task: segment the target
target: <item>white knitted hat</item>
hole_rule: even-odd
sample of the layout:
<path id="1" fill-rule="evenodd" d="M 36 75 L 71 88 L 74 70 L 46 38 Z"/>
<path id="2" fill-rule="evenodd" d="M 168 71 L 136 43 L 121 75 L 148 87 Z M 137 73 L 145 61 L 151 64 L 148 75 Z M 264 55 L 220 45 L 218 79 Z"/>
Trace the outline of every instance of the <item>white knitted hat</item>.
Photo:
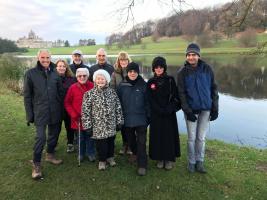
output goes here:
<path id="1" fill-rule="evenodd" d="M 107 82 L 108 83 L 109 83 L 111 79 L 109 74 L 106 70 L 100 69 L 96 71 L 95 71 L 93 75 L 93 80 L 95 83 L 96 76 L 99 75 L 103 75 L 105 78 Z"/>

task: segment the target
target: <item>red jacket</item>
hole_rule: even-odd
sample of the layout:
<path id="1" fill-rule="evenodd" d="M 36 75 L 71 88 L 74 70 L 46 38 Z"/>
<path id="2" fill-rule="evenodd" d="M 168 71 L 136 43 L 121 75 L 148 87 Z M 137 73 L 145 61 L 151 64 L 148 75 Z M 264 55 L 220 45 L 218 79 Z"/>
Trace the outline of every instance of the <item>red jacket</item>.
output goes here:
<path id="1" fill-rule="evenodd" d="M 66 96 L 64 100 L 64 106 L 71 118 L 71 128 L 74 129 L 78 129 L 78 121 L 80 121 L 81 115 L 81 109 L 83 97 L 84 93 L 88 91 L 94 87 L 94 85 L 91 81 L 87 81 L 86 83 L 82 85 L 79 83 L 78 82 L 71 85 L 67 92 Z M 80 124 L 81 130 L 83 130 L 81 122 Z"/>

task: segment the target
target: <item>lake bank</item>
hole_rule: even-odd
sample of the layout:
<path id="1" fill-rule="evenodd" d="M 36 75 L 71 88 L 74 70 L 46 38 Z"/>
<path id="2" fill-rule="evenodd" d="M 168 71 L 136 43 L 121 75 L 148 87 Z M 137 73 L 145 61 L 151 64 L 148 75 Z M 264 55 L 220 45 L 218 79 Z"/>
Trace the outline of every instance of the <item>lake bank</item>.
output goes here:
<path id="1" fill-rule="evenodd" d="M 266 199 L 267 193 L 267 183 L 266 179 L 267 175 L 267 150 L 261 150 L 253 148 L 244 147 L 240 147 L 214 140 L 207 140 L 206 161 L 206 166 L 209 173 L 205 175 L 199 174 L 189 174 L 186 169 L 186 137 L 181 135 L 181 145 L 182 157 L 178 158 L 174 169 L 170 171 L 161 170 L 157 169 L 154 161 L 149 160 L 148 172 L 147 176 L 143 177 L 136 176 L 135 167 L 129 164 L 126 157 L 119 156 L 117 153 L 121 144 L 120 135 L 117 136 L 116 143 L 116 158 L 118 166 L 114 168 L 109 168 L 104 172 L 97 171 L 97 163 L 84 162 L 80 168 L 78 168 L 75 154 L 68 154 L 65 152 L 66 144 L 66 136 L 65 131 L 61 133 L 58 147 L 57 148 L 57 155 L 64 160 L 63 165 L 56 167 L 43 162 L 44 179 L 38 182 L 31 180 L 31 167 L 28 162 L 32 155 L 32 149 L 34 138 L 34 126 L 26 127 L 25 114 L 23 104 L 23 97 L 7 89 L 1 85 L 0 90 L 0 112 L 2 115 L 0 119 L 0 127 L 1 133 L 0 138 L 0 173 L 2 176 L 0 180 L 1 188 L 0 194 L 3 199 L 114 199 L 206 199 L 253 199 L 262 200 Z"/>

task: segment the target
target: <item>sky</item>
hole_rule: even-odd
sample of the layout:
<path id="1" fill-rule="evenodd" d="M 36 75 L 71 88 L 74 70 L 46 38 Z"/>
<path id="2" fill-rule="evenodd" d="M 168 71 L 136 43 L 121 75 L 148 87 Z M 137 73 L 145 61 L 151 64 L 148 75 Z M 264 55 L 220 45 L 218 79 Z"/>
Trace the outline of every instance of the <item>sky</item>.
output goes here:
<path id="1" fill-rule="evenodd" d="M 95 39 L 97 44 L 103 44 L 107 36 L 115 32 L 124 32 L 130 29 L 135 24 L 146 21 L 150 19 L 154 20 L 169 16 L 173 11 L 170 5 L 167 4 L 172 0 L 135 0 L 135 4 L 132 10 L 134 18 L 133 21 L 130 15 L 127 25 L 125 22 L 127 18 L 126 12 L 121 12 L 120 9 L 125 7 L 130 0 L 77 0 L 73 1 L 67 0 L 26 0 L 22 1 L 14 0 L 0 0 L 0 37 L 16 41 L 19 37 L 28 36 L 29 30 L 33 30 L 37 35 L 45 40 L 54 41 L 58 39 L 68 40 L 73 45 L 78 43 L 79 39 Z M 183 4 L 183 10 L 193 8 L 197 9 L 207 7 L 217 6 L 232 0 L 186 0 L 187 4 Z"/>

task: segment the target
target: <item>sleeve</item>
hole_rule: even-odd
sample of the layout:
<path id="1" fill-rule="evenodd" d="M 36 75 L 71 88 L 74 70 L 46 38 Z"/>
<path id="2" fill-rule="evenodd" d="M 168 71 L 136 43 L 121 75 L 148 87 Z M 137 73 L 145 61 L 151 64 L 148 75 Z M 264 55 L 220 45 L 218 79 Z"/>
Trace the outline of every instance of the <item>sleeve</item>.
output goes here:
<path id="1" fill-rule="evenodd" d="M 57 85 L 58 93 L 58 94 L 62 104 L 60 105 L 64 104 L 64 98 L 65 92 L 63 86 L 63 84 L 59 76 L 58 79 Z"/>
<path id="2" fill-rule="evenodd" d="M 33 85 L 32 81 L 30 77 L 30 73 L 31 72 L 27 71 L 24 78 L 24 103 L 26 114 L 26 118 L 27 122 L 29 122 L 33 123 L 34 121 L 33 103 L 33 97 L 34 93 L 33 90 Z"/>
<path id="3" fill-rule="evenodd" d="M 89 92 L 86 92 L 83 97 L 82 106 L 81 114 L 82 126 L 85 130 L 87 129 L 91 129 L 93 127 L 92 124 L 92 103 L 91 96 Z"/>
<path id="4" fill-rule="evenodd" d="M 114 89 L 116 89 L 116 79 L 115 72 L 113 72 L 111 76 L 110 87 Z"/>
<path id="5" fill-rule="evenodd" d="M 116 123 L 116 125 L 123 125 L 124 123 L 124 117 L 123 117 L 121 104 L 118 96 L 114 90 L 115 101 L 115 105 L 116 103 L 115 107 Z"/>
<path id="6" fill-rule="evenodd" d="M 148 95 L 148 91 L 147 84 L 144 89 L 144 94 L 145 108 L 147 118 L 150 119 L 151 115 L 149 99 Z"/>
<path id="7" fill-rule="evenodd" d="M 212 103 L 212 107 L 211 111 L 216 112 L 218 112 L 218 109 L 219 105 L 218 107 L 219 98 L 217 84 L 216 85 L 214 74 L 212 68 L 211 71 L 211 93 Z"/>
<path id="8" fill-rule="evenodd" d="M 79 115 L 75 110 L 72 105 L 73 101 L 73 87 L 70 87 L 68 91 L 67 92 L 66 96 L 64 100 L 64 106 L 66 110 L 73 120 L 74 119 L 75 119 L 79 117 Z"/>
<path id="9" fill-rule="evenodd" d="M 181 110 L 181 103 L 178 96 L 178 90 L 173 77 L 171 77 L 169 78 L 170 92 L 169 103 L 166 109 L 167 109 L 167 112 L 170 113 L 177 112 L 180 108 Z"/>
<path id="10" fill-rule="evenodd" d="M 177 83 L 178 95 L 181 103 L 181 107 L 184 112 L 187 113 L 191 113 L 192 111 L 192 110 L 189 106 L 187 102 L 185 89 L 184 80 L 184 71 L 182 70 L 183 68 L 178 72 L 177 79 Z"/>

